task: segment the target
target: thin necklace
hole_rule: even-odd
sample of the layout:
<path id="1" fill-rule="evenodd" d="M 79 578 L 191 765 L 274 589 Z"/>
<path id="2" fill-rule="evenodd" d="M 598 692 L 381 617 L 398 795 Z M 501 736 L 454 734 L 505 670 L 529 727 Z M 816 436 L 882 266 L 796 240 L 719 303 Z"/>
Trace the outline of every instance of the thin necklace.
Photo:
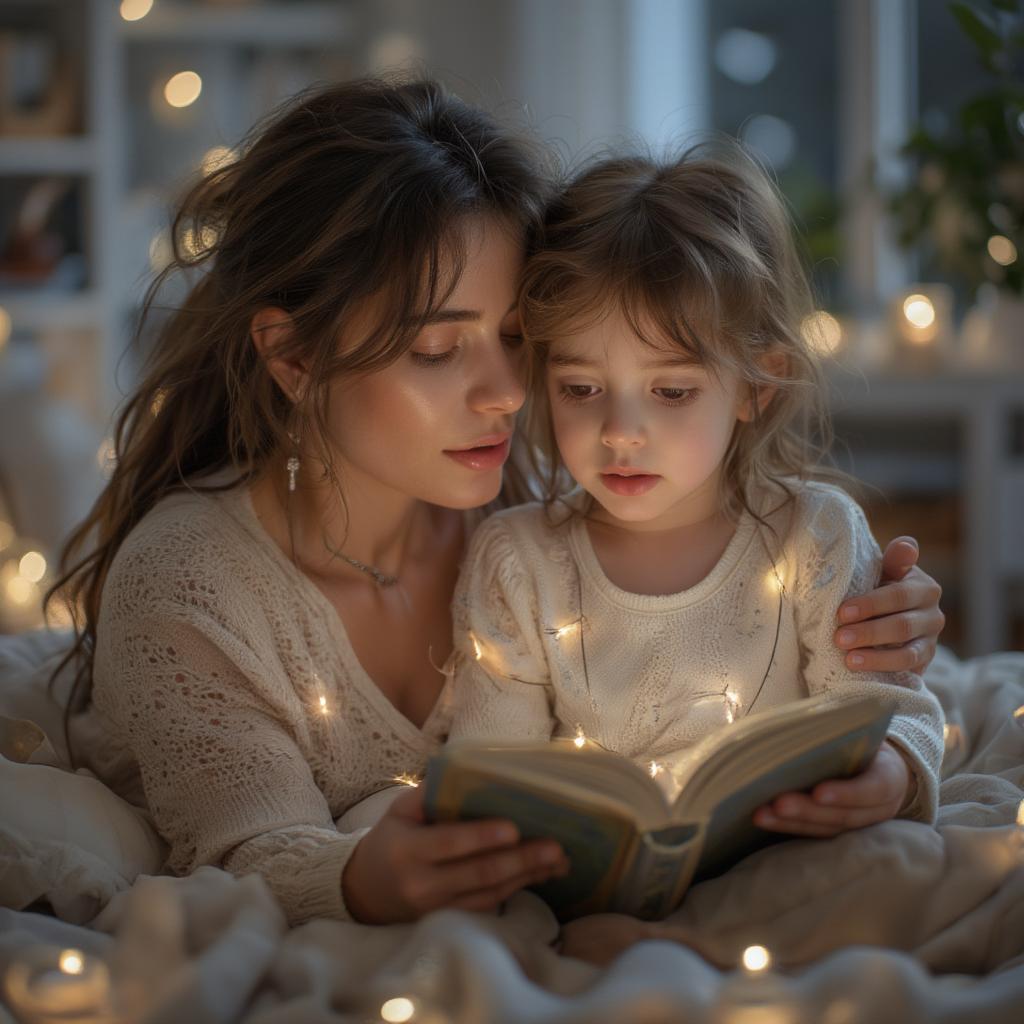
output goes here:
<path id="1" fill-rule="evenodd" d="M 381 570 L 360 560 L 347 555 L 339 550 L 328 548 L 334 556 L 338 557 L 354 568 L 370 576 L 379 587 L 386 588 L 396 585 L 399 581 L 399 576 L 385 573 Z"/>

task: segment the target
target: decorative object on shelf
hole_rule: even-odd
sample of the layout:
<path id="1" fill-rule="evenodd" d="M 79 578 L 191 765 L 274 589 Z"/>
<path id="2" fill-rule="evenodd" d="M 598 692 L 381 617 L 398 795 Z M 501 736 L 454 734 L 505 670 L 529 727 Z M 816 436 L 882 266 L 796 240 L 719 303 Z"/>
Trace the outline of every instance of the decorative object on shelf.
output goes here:
<path id="1" fill-rule="evenodd" d="M 57 35 L 42 28 L 28 27 L 0 31 L 0 135 L 17 136 L 51 136 L 67 134 L 77 130 L 79 118 L 74 69 L 69 57 Z"/>
<path id="2" fill-rule="evenodd" d="M 899 339 L 899 344 L 893 355 L 893 362 L 915 369 L 933 368 L 949 360 L 953 354 L 953 294 L 950 286 L 939 284 L 917 284 L 893 299 L 890 305 L 890 325 L 893 336 Z"/>
<path id="3" fill-rule="evenodd" d="M 8 208 L 13 215 L 13 222 L 10 232 L 0 243 L 0 283 L 8 287 L 34 287 L 46 285 L 72 291 L 82 285 L 84 276 L 81 255 L 68 251 L 75 246 L 69 231 L 63 230 L 66 220 L 76 218 L 77 212 L 72 209 L 77 203 L 72 180 L 64 177 L 46 177 L 33 181 L 15 206 Z"/>
<path id="4" fill-rule="evenodd" d="M 1019 365 L 1024 357 L 1024 297 L 990 284 L 979 286 L 975 303 L 965 316 L 961 329 L 962 356 L 966 365 L 978 367 L 1009 366 Z"/>

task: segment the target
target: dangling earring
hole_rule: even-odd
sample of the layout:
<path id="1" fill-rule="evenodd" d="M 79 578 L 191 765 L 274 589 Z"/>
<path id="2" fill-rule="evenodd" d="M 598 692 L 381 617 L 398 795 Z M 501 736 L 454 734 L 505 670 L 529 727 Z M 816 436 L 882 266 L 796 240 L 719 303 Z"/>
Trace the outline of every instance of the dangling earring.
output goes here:
<path id="1" fill-rule="evenodd" d="M 286 468 L 288 475 L 288 488 L 289 492 L 295 492 L 297 476 L 300 468 L 300 460 L 297 453 L 299 443 L 299 439 L 297 435 L 289 432 L 289 437 L 296 449 L 296 452 L 289 456 L 286 463 Z"/>

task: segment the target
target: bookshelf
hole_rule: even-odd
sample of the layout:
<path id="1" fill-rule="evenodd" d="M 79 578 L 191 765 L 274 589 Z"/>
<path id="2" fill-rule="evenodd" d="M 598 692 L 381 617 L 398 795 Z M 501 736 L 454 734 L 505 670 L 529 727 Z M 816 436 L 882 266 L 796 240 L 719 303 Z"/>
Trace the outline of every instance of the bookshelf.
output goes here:
<path id="1" fill-rule="evenodd" d="M 0 270 L 0 307 L 10 320 L 10 342 L 34 343 L 51 361 L 64 361 L 49 377 L 62 382 L 56 398 L 70 401 L 102 431 L 122 397 L 116 379 L 119 370 L 122 388 L 134 369 L 122 362 L 150 266 L 154 238 L 167 223 L 168 204 L 211 147 L 235 145 L 253 122 L 288 95 L 316 80 L 350 74 L 353 43 L 353 5 L 343 0 L 252 0 L 246 4 L 160 0 L 138 21 L 123 20 L 116 0 L 0 0 L 0 68 L 11 81 L 0 82 L 0 215 L 0 239 L 10 240 L 13 219 L 23 214 L 29 191 L 40 182 L 67 182 L 69 221 L 56 241 L 65 247 L 62 272 L 48 275 L 34 266 L 30 275 L 10 258 Z M 23 69 L 48 65 L 63 98 L 62 116 L 4 118 L 3 99 L 24 86 Z M 158 103 L 159 87 L 170 72 L 194 67 L 204 78 L 204 94 L 185 112 Z"/>

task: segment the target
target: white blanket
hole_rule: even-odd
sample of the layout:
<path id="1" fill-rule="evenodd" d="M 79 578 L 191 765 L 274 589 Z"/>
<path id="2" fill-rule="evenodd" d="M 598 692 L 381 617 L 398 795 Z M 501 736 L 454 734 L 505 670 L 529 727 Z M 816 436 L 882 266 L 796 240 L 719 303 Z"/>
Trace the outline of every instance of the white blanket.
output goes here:
<path id="1" fill-rule="evenodd" d="M 74 926 L 40 914 L 0 910 L 0 971 L 31 941 L 70 945 L 108 959 L 122 1006 L 130 1019 L 151 1022 L 379 1021 L 387 1000 L 412 999 L 413 1021 L 644 1022 L 680 1020 L 743 1024 L 912 1024 L 919 1021 L 1024 1023 L 1024 829 L 1016 825 L 1024 790 L 1024 706 L 1024 654 L 1006 654 L 962 664 L 942 654 L 927 677 L 947 710 L 949 733 L 938 828 L 894 821 L 827 841 L 792 841 L 759 852 L 724 876 L 695 886 L 674 919 L 699 936 L 703 957 L 681 945 L 664 942 L 637 944 L 604 971 L 555 953 L 556 923 L 541 902 L 526 892 L 512 899 L 500 917 L 440 911 L 411 926 L 377 928 L 322 920 L 289 931 L 262 882 L 205 867 L 188 878 L 143 877 L 117 895 L 88 926 Z M 771 970 L 755 976 L 738 967 L 745 946 L 765 945 L 774 957 Z"/>

